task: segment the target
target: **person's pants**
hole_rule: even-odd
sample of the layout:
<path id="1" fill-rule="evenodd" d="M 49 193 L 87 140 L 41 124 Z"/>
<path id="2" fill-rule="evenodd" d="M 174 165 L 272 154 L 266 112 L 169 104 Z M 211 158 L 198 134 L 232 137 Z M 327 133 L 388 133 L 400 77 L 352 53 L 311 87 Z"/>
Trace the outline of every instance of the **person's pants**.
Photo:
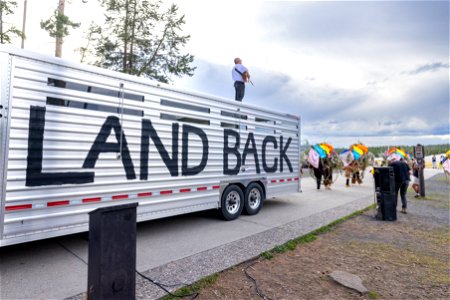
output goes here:
<path id="1" fill-rule="evenodd" d="M 320 189 L 322 178 L 323 174 L 321 169 L 315 168 L 314 169 L 314 175 L 316 179 L 317 189 Z"/>
<path id="2" fill-rule="evenodd" d="M 240 101 L 242 101 L 243 98 L 245 93 L 245 83 L 240 81 L 235 81 L 234 85 L 235 89 L 235 100 Z"/>
<path id="3" fill-rule="evenodd" d="M 399 185 L 396 185 L 396 203 L 398 200 L 398 194 L 400 193 L 401 200 L 402 204 L 402 208 L 407 208 L 407 200 L 406 195 L 409 183 L 409 181 L 405 181 Z M 397 207 L 397 202 L 396 205 Z"/>

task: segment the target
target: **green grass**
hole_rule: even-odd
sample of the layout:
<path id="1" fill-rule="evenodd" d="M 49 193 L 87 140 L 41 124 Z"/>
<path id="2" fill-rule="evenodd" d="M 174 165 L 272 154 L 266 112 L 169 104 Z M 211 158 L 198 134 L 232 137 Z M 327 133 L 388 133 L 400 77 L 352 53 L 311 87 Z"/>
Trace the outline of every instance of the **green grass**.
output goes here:
<path id="1" fill-rule="evenodd" d="M 268 251 L 266 251 L 262 253 L 261 252 L 260 257 L 261 257 L 265 259 L 268 259 L 269 260 L 273 258 L 275 256 L 271 253 L 273 252 Z"/>
<path id="2" fill-rule="evenodd" d="M 379 298 L 379 294 L 375 291 L 369 291 L 368 294 L 369 299 L 377 299 Z"/>
<path id="3" fill-rule="evenodd" d="M 215 273 L 202 279 L 189 286 L 186 286 L 179 289 L 172 294 L 173 295 L 169 294 L 161 298 L 163 300 L 167 300 L 178 299 L 179 297 L 192 296 L 197 292 L 204 288 L 209 286 L 215 283 L 219 277 L 219 273 Z"/>

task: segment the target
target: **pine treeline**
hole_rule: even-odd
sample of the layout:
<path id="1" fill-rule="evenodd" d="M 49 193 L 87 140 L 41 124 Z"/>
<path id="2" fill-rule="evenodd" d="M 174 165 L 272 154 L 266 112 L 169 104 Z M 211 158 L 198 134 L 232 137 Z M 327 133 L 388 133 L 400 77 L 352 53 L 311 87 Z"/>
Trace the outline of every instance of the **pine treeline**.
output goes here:
<path id="1" fill-rule="evenodd" d="M 376 157 L 382 157 L 385 151 L 389 149 L 390 148 L 395 147 L 403 149 L 407 151 L 413 155 L 414 153 L 414 149 L 415 145 L 387 145 L 383 146 L 369 146 L 369 152 L 373 153 Z M 450 145 L 448 144 L 435 144 L 433 145 L 424 145 L 425 152 L 425 156 L 431 155 L 435 155 L 445 153 L 449 150 L 450 150 Z M 339 153 L 343 151 L 345 149 L 343 148 L 336 148 L 335 151 Z"/>

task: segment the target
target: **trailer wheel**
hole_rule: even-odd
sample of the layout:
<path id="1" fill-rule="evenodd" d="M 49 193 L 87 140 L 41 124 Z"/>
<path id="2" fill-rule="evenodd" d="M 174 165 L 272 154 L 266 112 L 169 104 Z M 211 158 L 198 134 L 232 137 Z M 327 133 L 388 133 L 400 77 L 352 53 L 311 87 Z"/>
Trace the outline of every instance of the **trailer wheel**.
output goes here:
<path id="1" fill-rule="evenodd" d="M 234 185 L 229 185 L 224 191 L 221 198 L 221 208 L 220 210 L 222 218 L 226 220 L 233 220 L 238 218 L 242 212 L 244 205 L 244 196 L 242 190 L 238 186 Z"/>
<path id="2" fill-rule="evenodd" d="M 245 210 L 246 214 L 250 215 L 254 215 L 258 213 L 261 209 L 263 205 L 264 199 L 264 193 L 260 185 L 256 183 L 252 183 L 247 186 L 245 193 Z"/>

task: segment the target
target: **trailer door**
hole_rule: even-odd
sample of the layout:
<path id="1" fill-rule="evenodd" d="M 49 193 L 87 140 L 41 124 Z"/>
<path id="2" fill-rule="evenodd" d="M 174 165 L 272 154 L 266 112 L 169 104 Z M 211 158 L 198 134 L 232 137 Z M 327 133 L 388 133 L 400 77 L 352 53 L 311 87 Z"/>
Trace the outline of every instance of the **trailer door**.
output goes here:
<path id="1" fill-rule="evenodd" d="M 11 62 L 11 57 L 8 53 L 0 52 L 0 73 L 0 240 L 3 235 L 4 213 L 5 202 L 6 184 L 8 149 L 8 122 L 10 95 L 10 84 Z"/>

